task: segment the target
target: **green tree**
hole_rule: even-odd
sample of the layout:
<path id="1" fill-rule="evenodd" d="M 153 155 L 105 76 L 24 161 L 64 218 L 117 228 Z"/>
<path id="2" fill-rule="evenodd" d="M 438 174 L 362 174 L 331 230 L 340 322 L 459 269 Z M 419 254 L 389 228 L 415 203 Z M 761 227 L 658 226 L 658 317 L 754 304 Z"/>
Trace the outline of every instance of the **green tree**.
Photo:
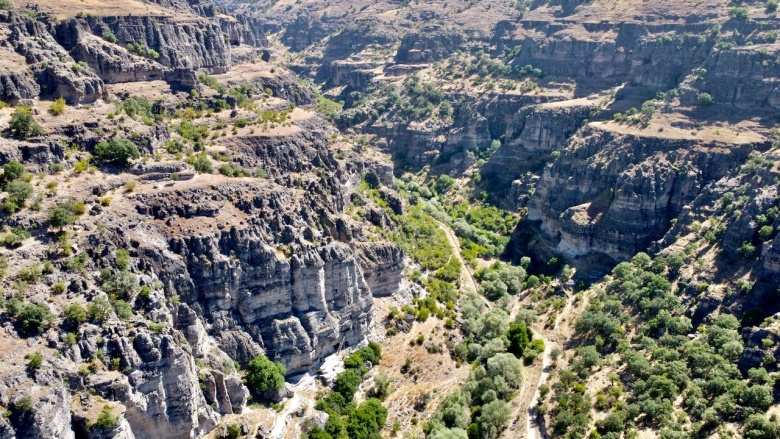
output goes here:
<path id="1" fill-rule="evenodd" d="M 342 395 L 347 401 L 351 401 L 362 380 L 362 377 L 359 371 L 355 369 L 348 369 L 338 375 L 335 382 L 336 386 L 336 391 Z"/>
<path id="2" fill-rule="evenodd" d="M 141 155 L 135 143 L 127 139 L 112 139 L 108 142 L 104 141 L 95 146 L 94 155 L 97 160 L 106 163 L 113 163 L 122 166 L 128 166 L 130 160 L 141 157 Z"/>
<path id="3" fill-rule="evenodd" d="M 31 197 L 33 193 L 33 189 L 31 185 L 25 181 L 19 180 L 14 180 L 6 185 L 6 191 L 8 191 L 8 197 L 5 202 L 5 208 L 7 211 L 14 212 L 24 207 L 24 202 Z"/>
<path id="4" fill-rule="evenodd" d="M 59 206 L 54 208 L 49 211 L 47 217 L 47 221 L 50 227 L 55 228 L 61 231 L 65 226 L 72 225 L 75 221 L 75 216 L 71 210 L 63 206 Z"/>
<path id="5" fill-rule="evenodd" d="M 13 160 L 3 166 L 2 181 L 6 183 L 19 179 L 23 176 L 26 171 L 24 166 L 20 162 Z"/>
<path id="6" fill-rule="evenodd" d="M 286 371 L 283 365 L 277 362 L 273 362 L 263 355 L 259 355 L 252 359 L 247 366 L 246 373 L 245 382 L 249 389 L 259 395 L 270 389 L 281 389 L 284 385 L 284 378 Z"/>
<path id="7" fill-rule="evenodd" d="M 51 322 L 52 317 L 49 311 L 49 307 L 45 304 L 24 304 L 21 308 L 16 317 L 16 322 L 20 330 L 27 334 L 40 334 L 48 327 Z"/>
<path id="8" fill-rule="evenodd" d="M 711 94 L 707 93 L 699 93 L 697 97 L 697 101 L 700 106 L 710 106 L 714 104 L 715 103 L 714 99 Z"/>
<path id="9" fill-rule="evenodd" d="M 381 439 L 380 429 L 385 425 L 388 411 L 384 408 L 379 400 L 372 398 L 360 404 L 357 409 L 350 413 L 347 425 L 347 431 L 349 439 Z"/>
<path id="10" fill-rule="evenodd" d="M 518 358 L 523 356 L 524 351 L 532 338 L 532 331 L 525 325 L 517 323 L 511 323 L 507 333 L 507 337 L 510 343 L 508 350 L 511 353 L 517 356 Z"/>
<path id="11" fill-rule="evenodd" d="M 9 126 L 12 133 L 16 136 L 26 138 L 37 136 L 44 134 L 44 131 L 41 125 L 35 120 L 30 107 L 20 106 L 12 113 Z"/>
<path id="12" fill-rule="evenodd" d="M 108 320 L 113 310 L 113 309 L 109 301 L 101 297 L 96 299 L 92 302 L 88 304 L 87 309 L 88 316 L 90 321 L 95 322 L 102 322 Z"/>
<path id="13" fill-rule="evenodd" d="M 441 174 L 437 179 L 434 186 L 437 192 L 441 194 L 446 192 L 453 187 L 455 183 L 455 179 L 445 174 Z"/>

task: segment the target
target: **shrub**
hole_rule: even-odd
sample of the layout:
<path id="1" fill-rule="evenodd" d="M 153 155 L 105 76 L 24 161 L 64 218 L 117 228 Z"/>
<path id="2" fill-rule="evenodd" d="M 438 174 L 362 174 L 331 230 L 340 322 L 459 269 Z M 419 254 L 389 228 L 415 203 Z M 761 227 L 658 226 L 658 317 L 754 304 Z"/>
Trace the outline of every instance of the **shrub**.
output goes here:
<path id="1" fill-rule="evenodd" d="M 349 416 L 347 424 L 347 434 L 350 439 L 373 439 L 381 436 L 379 433 L 386 422 L 387 416 L 387 409 L 383 407 L 380 401 L 372 398 L 360 404 Z"/>
<path id="2" fill-rule="evenodd" d="M 88 429 L 92 430 L 93 429 L 111 430 L 116 429 L 119 425 L 119 417 L 113 414 L 110 405 L 105 405 L 102 411 L 95 422 L 88 424 Z"/>
<path id="3" fill-rule="evenodd" d="M 714 104 L 714 100 L 712 96 L 708 93 L 699 93 L 697 97 L 697 101 L 700 106 L 710 106 Z"/>
<path id="4" fill-rule="evenodd" d="M 749 18 L 749 12 L 748 8 L 744 7 L 738 7 L 730 10 L 728 15 L 733 18 L 735 18 L 743 20 L 748 20 Z"/>
<path id="5" fill-rule="evenodd" d="M 284 376 L 286 372 L 284 366 L 280 363 L 271 361 L 263 355 L 259 355 L 251 360 L 247 366 L 246 373 L 245 382 L 249 389 L 259 395 L 270 389 L 281 389 L 284 385 Z"/>
<path id="6" fill-rule="evenodd" d="M 338 375 L 335 382 L 336 384 L 336 391 L 342 395 L 346 401 L 351 401 L 361 382 L 362 378 L 360 371 L 353 369 L 348 369 Z"/>
<path id="7" fill-rule="evenodd" d="M 114 308 L 117 315 L 121 320 L 128 320 L 132 315 L 132 308 L 129 303 L 123 300 L 117 300 L 114 304 Z"/>
<path id="8" fill-rule="evenodd" d="M 24 166 L 20 162 L 13 160 L 3 166 L 2 182 L 7 183 L 19 179 L 24 175 L 26 171 Z"/>
<path id="9" fill-rule="evenodd" d="M 65 227 L 74 223 L 76 218 L 72 211 L 66 207 L 61 205 L 52 209 L 48 212 L 47 219 L 48 225 L 61 231 Z"/>
<path id="10" fill-rule="evenodd" d="M 38 352 L 26 355 L 25 358 L 29 360 L 27 367 L 32 370 L 36 370 L 40 368 L 42 364 L 43 360 L 43 355 Z"/>
<path id="11" fill-rule="evenodd" d="M 52 114 L 57 116 L 62 115 L 66 112 L 66 104 L 65 99 L 61 97 L 52 102 L 48 111 Z"/>
<path id="12" fill-rule="evenodd" d="M 24 206 L 25 201 L 33 195 L 33 187 L 27 182 L 20 180 L 13 180 L 6 186 L 6 190 L 8 193 L 8 200 L 11 201 L 20 208 Z"/>
<path id="13" fill-rule="evenodd" d="M 63 310 L 63 314 L 65 317 L 65 321 L 69 326 L 74 327 L 78 327 L 82 323 L 86 322 L 87 318 L 87 312 L 81 305 L 75 304 L 70 304 Z"/>
<path id="14" fill-rule="evenodd" d="M 102 29 L 102 38 L 106 41 L 110 43 L 115 43 L 117 42 L 117 38 L 113 32 L 108 26 L 104 26 Z"/>
<path id="15" fill-rule="evenodd" d="M 771 237 L 774 231 L 773 227 L 770 225 L 765 225 L 760 228 L 758 232 L 759 237 L 763 241 L 768 241 Z"/>
<path id="16" fill-rule="evenodd" d="M 30 107 L 22 106 L 18 106 L 12 115 L 9 123 L 9 127 L 13 135 L 20 137 L 27 138 L 37 136 L 44 134 L 44 131 L 41 125 L 35 120 Z"/>
<path id="17" fill-rule="evenodd" d="M 139 158 L 141 155 L 135 143 L 127 139 L 112 139 L 107 142 L 100 142 L 95 148 L 94 155 L 97 160 L 107 163 L 114 163 L 121 166 L 128 166 L 131 159 Z"/>
<path id="18" fill-rule="evenodd" d="M 756 252 L 756 248 L 750 241 L 745 241 L 738 247 L 737 251 L 743 258 L 747 259 L 753 256 Z"/>
<path id="19" fill-rule="evenodd" d="M 97 298 L 87 306 L 87 311 L 89 320 L 93 322 L 99 322 L 106 321 L 110 316 L 112 311 L 112 307 L 110 303 L 106 299 L 102 298 Z"/>
<path id="20" fill-rule="evenodd" d="M 774 13 L 777 11 L 778 7 L 778 1 L 776 0 L 768 0 L 765 4 L 765 9 L 767 13 Z"/>
<path id="21" fill-rule="evenodd" d="M 27 334 L 41 334 L 49 326 L 52 317 L 46 304 L 26 304 L 21 306 L 17 315 L 16 316 L 16 321 L 17 325 L 21 331 Z"/>
<path id="22" fill-rule="evenodd" d="M 441 174 L 437 179 L 435 183 L 435 188 L 437 192 L 441 194 L 447 191 L 453 187 L 455 183 L 455 179 L 445 174 Z"/>
<path id="23" fill-rule="evenodd" d="M 196 172 L 203 173 L 212 173 L 213 171 L 212 163 L 205 154 L 200 154 L 194 162 L 193 166 Z"/>

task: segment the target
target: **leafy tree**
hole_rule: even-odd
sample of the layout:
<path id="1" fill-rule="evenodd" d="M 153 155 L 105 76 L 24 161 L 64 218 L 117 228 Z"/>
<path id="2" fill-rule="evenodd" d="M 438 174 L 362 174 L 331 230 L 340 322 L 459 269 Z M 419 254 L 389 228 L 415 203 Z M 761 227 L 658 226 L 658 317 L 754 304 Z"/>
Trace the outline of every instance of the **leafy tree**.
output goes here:
<path id="1" fill-rule="evenodd" d="M 435 183 L 435 188 L 437 192 L 441 194 L 446 192 L 453 187 L 455 183 L 455 179 L 445 174 L 440 174 Z"/>
<path id="2" fill-rule="evenodd" d="M 362 379 L 360 371 L 353 369 L 348 369 L 338 375 L 335 381 L 336 387 L 336 391 L 344 397 L 346 401 L 351 401 L 360 384 Z"/>
<path id="3" fill-rule="evenodd" d="M 135 143 L 127 139 L 112 139 L 108 142 L 104 141 L 99 143 L 95 146 L 94 155 L 97 160 L 106 163 L 113 163 L 122 166 L 128 166 L 131 159 L 141 158 L 141 155 Z"/>
<path id="4" fill-rule="evenodd" d="M 511 411 L 507 403 L 502 400 L 498 399 L 485 405 L 481 408 L 478 420 L 482 439 L 496 439 L 509 423 Z"/>
<path id="5" fill-rule="evenodd" d="M 63 206 L 59 206 L 52 209 L 48 212 L 47 219 L 49 226 L 57 229 L 61 231 L 65 226 L 72 225 L 75 221 L 75 216 L 71 210 Z"/>
<path id="6" fill-rule="evenodd" d="M 196 172 L 203 173 L 213 173 L 213 167 L 211 162 L 205 154 L 201 154 L 194 160 L 193 166 Z"/>
<path id="7" fill-rule="evenodd" d="M 48 327 L 51 322 L 52 317 L 49 311 L 49 307 L 45 304 L 24 304 L 21 308 L 16 316 L 16 322 L 20 330 L 27 334 L 40 334 Z"/>
<path id="8" fill-rule="evenodd" d="M 532 338 L 532 331 L 525 325 L 517 323 L 511 323 L 507 332 L 507 336 L 509 343 L 508 351 L 518 357 L 522 357 L 523 354 L 526 347 L 530 342 Z"/>
<path id="9" fill-rule="evenodd" d="M 7 183 L 19 179 L 23 176 L 26 171 L 24 166 L 20 162 L 13 160 L 3 166 L 2 182 Z"/>
<path id="10" fill-rule="evenodd" d="M 33 187 L 27 182 L 20 180 L 14 180 L 7 184 L 6 189 L 9 194 L 4 204 L 4 209 L 10 213 L 14 212 L 24 206 L 26 200 L 32 196 L 33 192 Z"/>
<path id="11" fill-rule="evenodd" d="M 273 362 L 263 355 L 259 355 L 252 359 L 247 366 L 245 381 L 250 390 L 260 395 L 270 389 L 280 390 L 284 385 L 284 379 L 286 371 L 283 365 L 277 362 Z"/>
<path id="12" fill-rule="evenodd" d="M 349 418 L 347 424 L 347 431 L 349 439 L 381 439 L 380 429 L 385 425 L 388 411 L 384 408 L 379 400 L 372 398 L 360 404 L 356 410 L 349 414 Z"/>
<path id="13" fill-rule="evenodd" d="M 498 353 L 487 360 L 487 376 L 494 380 L 500 377 L 510 388 L 515 389 L 520 385 L 522 378 L 522 366 L 520 361 L 512 353 Z"/>
<path id="14" fill-rule="evenodd" d="M 715 102 L 713 96 L 708 93 L 699 93 L 697 97 L 697 101 L 700 106 L 710 106 L 714 104 Z"/>
<path id="15" fill-rule="evenodd" d="M 37 136 L 44 134 L 44 131 L 41 125 L 35 120 L 30 107 L 20 106 L 12 113 L 9 126 L 12 133 L 16 136 L 26 138 Z"/>

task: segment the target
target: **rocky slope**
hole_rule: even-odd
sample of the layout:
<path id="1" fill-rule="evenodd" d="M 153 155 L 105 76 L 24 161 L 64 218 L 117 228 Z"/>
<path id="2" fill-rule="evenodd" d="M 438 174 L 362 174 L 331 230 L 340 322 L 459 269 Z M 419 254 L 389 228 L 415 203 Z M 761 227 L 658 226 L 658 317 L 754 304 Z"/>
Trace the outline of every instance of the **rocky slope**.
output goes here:
<path id="1" fill-rule="evenodd" d="M 216 429 L 223 417 L 244 412 L 250 395 L 238 371 L 259 354 L 281 362 L 291 376 L 315 371 L 327 356 L 365 343 L 372 329 L 372 297 L 392 295 L 401 288 L 404 254 L 396 245 L 367 238 L 364 226 L 344 213 L 364 173 L 392 169 L 355 153 L 347 139 L 337 140 L 337 130 L 310 110 L 292 108 L 313 102 L 312 91 L 288 71 L 260 60 L 268 43 L 258 23 L 252 18 L 225 15 L 210 3 L 168 2 L 126 5 L 131 14 L 116 13 L 122 2 L 107 2 L 87 14 L 63 11 L 56 5 L 40 4 L 34 9 L 0 11 L 7 55 L 1 99 L 12 104 L 27 104 L 47 135 L 24 138 L 7 132 L 0 156 L 3 165 L 19 161 L 27 172 L 40 172 L 34 210 L 8 207 L 3 215 L 3 234 L 24 230 L 23 245 L 7 244 L 2 250 L 4 299 L 48 309 L 41 331 L 21 329 L 18 317 L 6 310 L 2 335 L 4 369 L 0 373 L 0 404 L 10 411 L 0 426 L 1 437 L 201 437 Z M 91 158 L 102 143 L 129 138 L 146 158 L 128 170 Z M 48 214 L 58 206 L 72 206 L 78 201 L 76 226 L 47 230 Z M 74 322 L 65 309 L 74 303 L 89 310 L 88 322 Z M 59 97 L 80 107 L 64 106 L 65 117 L 49 109 L 47 100 Z M 221 167 L 218 176 L 192 165 L 197 157 Z M 200 83 L 198 75 L 220 75 L 205 81 L 217 91 Z M 226 121 L 242 119 L 227 136 Z M 43 356 L 37 367 L 28 365 L 32 354 Z M 2 109 L 5 126 L 16 110 Z M 289 395 L 284 391 L 266 396 L 276 400 Z M 45 276 L 40 277 L 39 261 L 45 261 Z M 182 115 L 182 107 L 198 115 Z M 273 410 L 261 414 L 274 420 Z"/>

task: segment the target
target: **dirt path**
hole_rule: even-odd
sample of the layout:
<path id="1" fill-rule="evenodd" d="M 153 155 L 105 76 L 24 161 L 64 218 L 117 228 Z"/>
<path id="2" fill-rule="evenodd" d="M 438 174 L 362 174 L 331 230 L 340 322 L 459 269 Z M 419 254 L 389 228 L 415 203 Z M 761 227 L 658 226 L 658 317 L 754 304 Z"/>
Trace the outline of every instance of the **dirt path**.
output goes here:
<path id="1" fill-rule="evenodd" d="M 571 292 L 565 291 L 567 298 L 566 304 L 556 318 L 555 323 L 547 339 L 539 331 L 534 331 L 534 337 L 544 340 L 545 346 L 545 350 L 543 354 L 541 372 L 535 384 L 533 394 L 531 398 L 521 404 L 521 412 L 526 411 L 526 433 L 525 437 L 528 439 L 542 439 L 546 437 L 545 433 L 540 429 L 537 421 L 536 407 L 535 403 L 539 397 L 539 389 L 548 379 L 552 366 L 552 359 L 551 352 L 557 345 L 557 334 L 559 325 L 565 316 L 570 312 L 574 297 Z"/>
<path id="2" fill-rule="evenodd" d="M 467 290 L 469 289 L 475 292 L 479 291 L 470 267 L 463 258 L 461 253 L 459 240 L 453 231 L 445 224 L 437 220 L 435 220 L 440 228 L 444 231 L 451 246 L 453 247 L 454 255 L 460 262 L 462 266 L 461 275 L 461 284 L 463 288 Z M 493 306 L 487 299 L 480 295 L 489 307 Z"/>

